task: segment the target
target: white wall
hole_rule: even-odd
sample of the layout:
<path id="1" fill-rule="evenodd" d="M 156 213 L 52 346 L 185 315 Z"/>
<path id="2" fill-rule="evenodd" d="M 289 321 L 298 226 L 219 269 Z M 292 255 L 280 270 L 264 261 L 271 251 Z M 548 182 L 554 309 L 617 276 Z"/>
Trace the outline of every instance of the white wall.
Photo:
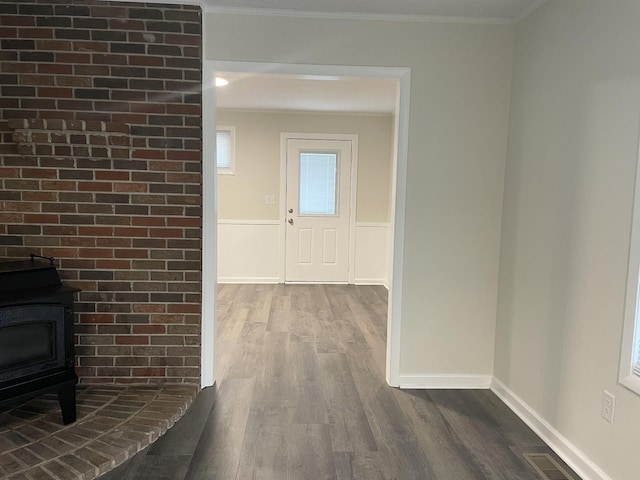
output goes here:
<path id="1" fill-rule="evenodd" d="M 517 26 L 504 208 L 497 325 L 495 374 L 512 400 L 517 397 L 516 405 L 547 426 L 569 450 L 573 445 L 577 462 L 583 461 L 584 478 L 607 478 L 623 480 L 639 479 L 638 430 L 640 423 L 640 397 L 617 384 L 635 169 L 637 159 L 640 106 L 640 3 L 636 0 L 568 0 L 550 1 Z M 603 388 L 617 395 L 615 425 L 610 425 L 600 417 Z"/>
<path id="2" fill-rule="evenodd" d="M 358 134 L 358 174 L 356 209 L 355 257 L 352 261 L 355 284 L 389 284 L 388 267 L 390 249 L 388 236 L 392 157 L 393 119 L 392 115 L 366 115 L 305 112 L 237 111 L 217 110 L 217 124 L 235 127 L 235 175 L 218 175 L 218 281 L 224 283 L 275 283 L 284 281 L 284 270 L 281 252 L 284 246 L 279 227 L 281 220 L 280 198 L 281 132 L 303 133 Z M 276 204 L 266 205 L 265 195 L 274 195 Z"/>
<path id="3" fill-rule="evenodd" d="M 218 272 L 218 283 L 284 283 L 283 247 L 281 236 L 280 221 L 258 220 L 218 220 L 217 240 Z M 388 266 L 389 258 L 389 223 L 355 223 L 355 257 L 353 261 L 355 284 L 369 284 L 389 286 Z"/>
<path id="4" fill-rule="evenodd" d="M 513 27 L 506 25 L 459 24 L 296 18 L 209 13 L 205 21 L 207 58 L 212 60 L 369 66 L 411 67 L 411 99 L 405 231 L 400 373 L 427 381 L 432 374 L 491 375 L 493 368 L 496 303 L 500 230 L 510 79 L 512 63 Z"/>
<path id="5" fill-rule="evenodd" d="M 362 222 L 389 222 L 389 213 L 392 153 L 393 119 L 392 115 L 365 115 L 306 112 L 237 111 L 217 110 L 217 124 L 235 127 L 236 162 L 234 175 L 220 175 L 218 179 L 218 219 L 267 219 L 276 220 L 280 218 L 280 133 L 358 134 L 358 179 L 356 209 L 356 220 Z M 265 205 L 266 194 L 273 194 L 276 201 L 274 205 Z"/>

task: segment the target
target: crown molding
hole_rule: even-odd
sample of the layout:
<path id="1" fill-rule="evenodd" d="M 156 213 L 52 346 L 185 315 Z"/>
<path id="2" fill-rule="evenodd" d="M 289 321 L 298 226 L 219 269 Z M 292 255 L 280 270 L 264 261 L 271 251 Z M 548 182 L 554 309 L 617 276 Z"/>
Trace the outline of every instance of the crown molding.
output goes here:
<path id="1" fill-rule="evenodd" d="M 206 4 L 205 13 L 220 14 L 263 16 L 341 20 L 387 21 L 396 22 L 441 23 L 489 24 L 511 25 L 515 22 L 509 19 L 497 18 L 458 17 L 444 16 L 412 15 L 341 12 L 326 12 L 260 8 L 242 8 L 234 7 L 214 6 Z"/>

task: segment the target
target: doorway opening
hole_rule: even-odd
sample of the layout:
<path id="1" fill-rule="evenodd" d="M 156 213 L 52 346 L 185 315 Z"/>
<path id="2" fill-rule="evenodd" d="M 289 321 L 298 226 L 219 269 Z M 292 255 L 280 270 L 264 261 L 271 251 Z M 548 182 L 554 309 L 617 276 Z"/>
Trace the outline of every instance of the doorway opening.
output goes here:
<path id="1" fill-rule="evenodd" d="M 235 72 L 246 75 L 274 74 L 306 78 L 365 78 L 392 79 L 398 84 L 393 121 L 394 129 L 392 156 L 390 210 L 390 238 L 388 243 L 390 252 L 389 293 L 387 332 L 386 381 L 392 386 L 397 386 L 399 382 L 401 309 L 404 221 L 409 111 L 409 95 L 410 73 L 409 68 L 383 67 L 356 67 L 313 65 L 301 65 L 204 61 L 204 110 L 203 127 L 208 133 L 216 130 L 216 93 L 213 84 L 216 72 Z M 204 134 L 203 194 L 203 292 L 210 292 L 203 295 L 202 342 L 202 387 L 214 384 L 215 334 L 215 295 L 209 294 L 216 291 L 217 275 L 217 232 L 218 215 L 215 155 L 215 135 Z"/>

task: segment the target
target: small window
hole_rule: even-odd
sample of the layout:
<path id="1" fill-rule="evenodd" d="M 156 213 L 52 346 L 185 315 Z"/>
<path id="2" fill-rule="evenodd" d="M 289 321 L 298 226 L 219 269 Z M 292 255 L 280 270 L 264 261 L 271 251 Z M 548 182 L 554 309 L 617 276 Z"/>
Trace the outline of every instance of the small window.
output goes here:
<path id="1" fill-rule="evenodd" d="M 631 230 L 631 245 L 630 249 L 624 318 L 623 337 L 619 375 L 619 379 L 622 384 L 636 393 L 640 394 L 640 179 L 637 175 L 636 181 Z"/>
<path id="2" fill-rule="evenodd" d="M 312 153 L 300 152 L 300 158 L 299 213 L 302 215 L 336 215 L 337 158 L 337 154 L 333 153 Z"/>
<path id="3" fill-rule="evenodd" d="M 235 138 L 235 128 L 233 127 L 221 126 L 217 128 L 216 135 L 216 155 L 217 169 L 219 174 L 234 174 Z"/>

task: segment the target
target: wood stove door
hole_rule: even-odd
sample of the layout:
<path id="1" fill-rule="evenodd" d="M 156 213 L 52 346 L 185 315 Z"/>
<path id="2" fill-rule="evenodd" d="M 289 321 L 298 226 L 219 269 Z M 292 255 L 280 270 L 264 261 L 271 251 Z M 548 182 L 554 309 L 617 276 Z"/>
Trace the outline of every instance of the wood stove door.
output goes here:
<path id="1" fill-rule="evenodd" d="M 0 308 L 0 385 L 13 382 L 27 376 L 42 374 L 55 369 L 64 367 L 66 359 L 64 330 L 65 326 L 65 309 L 63 305 L 57 304 L 28 304 Z"/>

